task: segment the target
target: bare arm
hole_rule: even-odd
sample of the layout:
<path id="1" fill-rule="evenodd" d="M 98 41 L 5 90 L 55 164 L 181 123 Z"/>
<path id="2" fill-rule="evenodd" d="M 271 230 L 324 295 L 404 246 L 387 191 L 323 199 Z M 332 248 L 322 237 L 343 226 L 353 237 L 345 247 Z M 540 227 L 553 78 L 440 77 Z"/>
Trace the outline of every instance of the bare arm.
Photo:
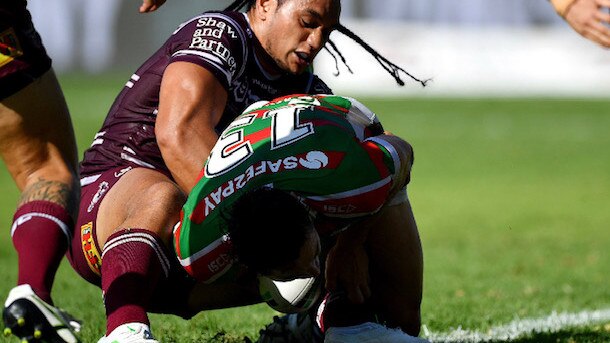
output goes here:
<path id="1" fill-rule="evenodd" d="M 218 137 L 214 129 L 221 117 L 227 101 L 227 93 L 225 89 L 211 72 L 200 66 L 186 62 L 173 62 L 166 68 L 161 85 L 159 107 L 156 123 L 155 132 L 162 155 L 175 180 L 184 192 L 188 193 L 196 183 L 196 179 L 202 167 Z"/>

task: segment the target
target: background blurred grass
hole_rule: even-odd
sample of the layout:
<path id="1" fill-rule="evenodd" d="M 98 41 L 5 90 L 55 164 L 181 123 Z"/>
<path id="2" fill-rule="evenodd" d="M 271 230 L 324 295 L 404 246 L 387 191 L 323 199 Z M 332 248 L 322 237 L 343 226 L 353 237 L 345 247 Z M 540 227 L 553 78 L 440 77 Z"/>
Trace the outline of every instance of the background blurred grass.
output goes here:
<path id="1" fill-rule="evenodd" d="M 361 98 L 362 102 L 378 113 L 386 129 L 407 139 L 415 148 L 415 164 L 409 192 L 420 230 L 425 253 L 425 279 L 423 321 L 431 331 L 442 332 L 458 327 L 482 331 L 520 317 L 544 316 L 555 310 L 572 312 L 610 308 L 610 292 L 608 270 L 610 263 L 610 100 L 548 99 L 371 99 Z M 258 331 L 275 313 L 263 304 L 245 308 L 205 312 L 188 322 L 172 316 L 152 315 L 153 332 L 164 342 L 242 342 L 245 335 L 255 339 Z M 127 74 L 96 77 L 65 76 L 61 79 L 72 114 L 81 156 L 100 126 L 114 98 L 126 80 Z M 95 342 L 103 333 L 105 325 L 100 291 L 82 280 L 64 263 L 55 282 L 54 297 L 56 303 L 84 320 L 83 342 Z M 0 226 L 5 228 L 0 238 L 0 294 L 4 297 L 16 281 L 16 257 L 8 234 L 18 193 L 3 164 L 0 168 Z M 599 341 L 609 337 L 606 330 L 594 327 L 535 337 L 531 341 Z"/>

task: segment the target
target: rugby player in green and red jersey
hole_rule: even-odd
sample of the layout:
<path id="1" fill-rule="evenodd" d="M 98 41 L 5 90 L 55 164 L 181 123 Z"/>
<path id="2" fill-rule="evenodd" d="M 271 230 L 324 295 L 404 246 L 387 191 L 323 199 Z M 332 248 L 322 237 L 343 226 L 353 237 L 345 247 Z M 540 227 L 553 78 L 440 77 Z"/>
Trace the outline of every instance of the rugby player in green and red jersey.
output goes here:
<path id="1" fill-rule="evenodd" d="M 319 276 L 324 271 L 329 294 L 347 294 L 340 300 L 327 302 L 319 322 L 329 335 L 346 336 L 354 343 L 369 336 L 384 337 L 393 342 L 412 342 L 419 332 L 422 289 L 422 251 L 417 229 L 406 193 L 413 157 L 411 146 L 403 140 L 384 131 L 373 113 L 360 103 L 350 98 L 326 95 L 281 97 L 270 102 L 254 104 L 231 123 L 221 135 L 183 209 L 181 224 L 174 231 L 175 250 L 182 265 L 199 282 L 218 285 L 244 281 L 256 274 L 280 280 Z M 262 340 L 274 342 L 273 332 L 263 332 Z M 388 327 L 402 330 L 392 330 L 372 321 L 380 317 Z M 335 243 L 328 249 L 320 248 L 320 241 Z"/>

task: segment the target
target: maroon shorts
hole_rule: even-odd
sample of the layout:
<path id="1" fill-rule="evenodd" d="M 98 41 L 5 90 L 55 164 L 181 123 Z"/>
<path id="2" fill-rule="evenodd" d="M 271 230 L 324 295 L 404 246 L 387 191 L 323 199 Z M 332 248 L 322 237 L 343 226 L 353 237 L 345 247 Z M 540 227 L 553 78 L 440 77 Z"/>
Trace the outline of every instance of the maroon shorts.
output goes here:
<path id="1" fill-rule="evenodd" d="M 51 68 L 51 60 L 47 54 L 40 37 L 34 28 L 30 13 L 26 10 L 26 1 L 3 1 L 0 5 L 0 101 L 25 87 L 41 76 Z"/>
<path id="2" fill-rule="evenodd" d="M 78 220 L 74 227 L 72 243 L 67 255 L 69 261 L 75 271 L 87 281 L 101 288 L 101 281 L 102 249 L 97 242 L 96 227 L 96 222 L 101 202 L 118 180 L 133 168 L 129 166 L 123 166 L 110 169 L 102 174 L 81 178 L 81 196 Z M 168 254 L 171 264 L 168 278 L 159 281 L 147 309 L 147 312 L 174 314 L 185 318 L 189 318 L 196 314 L 189 310 L 187 305 L 189 293 L 195 284 L 195 280 L 190 277 L 181 266 L 172 249 Z"/>

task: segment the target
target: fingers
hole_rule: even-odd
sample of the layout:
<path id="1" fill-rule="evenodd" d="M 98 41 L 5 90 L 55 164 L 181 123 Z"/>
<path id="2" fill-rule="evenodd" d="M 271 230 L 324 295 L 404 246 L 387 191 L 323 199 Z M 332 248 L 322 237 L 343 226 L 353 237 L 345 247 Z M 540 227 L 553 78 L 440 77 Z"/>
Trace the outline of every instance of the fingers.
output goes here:
<path id="1" fill-rule="evenodd" d="M 584 37 L 606 48 L 610 47 L 610 15 L 607 8 L 610 7 L 610 0 L 581 0 L 573 5 L 566 14 L 565 18 L 572 28 Z"/>
<path id="2" fill-rule="evenodd" d="M 370 282 L 368 276 L 368 271 L 362 271 L 360 275 L 349 277 L 345 275 L 338 275 L 338 271 L 331 267 L 327 267 L 325 277 L 325 287 L 328 291 L 335 292 L 341 289 L 347 294 L 349 301 L 356 304 L 360 304 L 370 297 L 372 293 L 370 287 Z"/>
<path id="3" fill-rule="evenodd" d="M 610 29 L 602 23 L 596 22 L 589 26 L 582 35 L 606 48 L 610 48 Z"/>
<path id="4" fill-rule="evenodd" d="M 600 7 L 610 8 L 610 0 L 596 0 L 595 3 Z"/>
<path id="5" fill-rule="evenodd" d="M 610 23 L 610 14 L 605 10 L 599 9 L 594 12 L 592 17 L 587 21 L 582 29 L 582 35 L 587 38 L 594 42 L 599 44 L 604 47 L 610 47 L 610 27 L 608 26 Z M 610 5 L 610 0 L 597 0 L 600 2 L 608 2 Z"/>
<path id="6" fill-rule="evenodd" d="M 139 9 L 140 14 L 141 13 L 145 13 L 152 12 L 156 10 L 167 1 L 165 0 L 143 0 L 142 4 Z"/>

